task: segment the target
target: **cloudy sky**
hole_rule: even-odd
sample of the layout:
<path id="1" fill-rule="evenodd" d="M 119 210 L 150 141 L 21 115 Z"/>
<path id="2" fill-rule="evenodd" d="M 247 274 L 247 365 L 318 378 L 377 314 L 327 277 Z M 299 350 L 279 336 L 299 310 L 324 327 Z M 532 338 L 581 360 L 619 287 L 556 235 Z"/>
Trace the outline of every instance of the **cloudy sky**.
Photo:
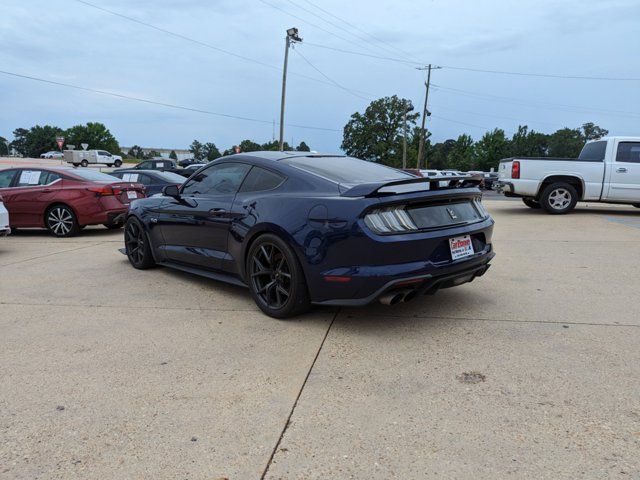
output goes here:
<path id="1" fill-rule="evenodd" d="M 354 111 L 364 111 L 370 99 L 395 94 L 411 99 L 417 109 L 422 105 L 425 73 L 414 68 L 417 63 L 432 63 L 446 67 L 433 73 L 429 125 L 437 142 L 466 132 L 478 139 L 485 131 L 498 126 L 510 134 L 522 123 L 542 132 L 592 121 L 619 135 L 640 135 L 640 1 L 532 0 L 505 1 L 449 0 L 183 0 L 89 0 L 92 4 L 189 38 L 194 42 L 148 27 L 74 0 L 3 0 L 0 21 L 0 70 L 172 105 L 260 120 L 256 122 L 169 108 L 0 74 L 0 136 L 10 138 L 13 128 L 52 123 L 64 128 L 89 121 L 105 122 L 124 147 L 136 144 L 151 147 L 186 148 L 194 138 L 226 148 L 246 138 L 262 142 L 272 140 L 274 120 L 278 119 L 285 29 L 296 26 L 304 40 L 290 55 L 286 122 L 285 139 L 296 144 L 303 139 L 315 150 L 337 151 L 341 141 L 341 129 Z M 619 80 L 597 80 L 510 75 L 470 71 L 465 68 L 565 76 L 605 77 Z M 334 49 L 362 53 L 357 55 Z"/>

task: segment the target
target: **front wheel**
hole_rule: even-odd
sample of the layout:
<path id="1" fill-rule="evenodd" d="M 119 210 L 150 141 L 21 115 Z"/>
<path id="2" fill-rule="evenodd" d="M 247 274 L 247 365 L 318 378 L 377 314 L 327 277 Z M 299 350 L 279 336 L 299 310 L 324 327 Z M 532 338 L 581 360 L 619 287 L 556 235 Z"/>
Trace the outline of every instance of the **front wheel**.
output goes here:
<path id="1" fill-rule="evenodd" d="M 524 204 L 530 208 L 535 209 L 540 209 L 541 207 L 540 203 L 532 198 L 528 197 L 523 197 L 522 200 Z"/>
<path id="2" fill-rule="evenodd" d="M 83 159 L 80 163 L 81 166 L 83 167 L 87 167 L 88 165 L 88 161 L 85 159 Z"/>
<path id="3" fill-rule="evenodd" d="M 51 234 L 57 237 L 71 237 L 77 235 L 80 230 L 76 216 L 72 209 L 65 205 L 55 205 L 47 211 L 45 222 L 47 228 Z"/>
<path id="4" fill-rule="evenodd" d="M 292 249 L 280 238 L 272 234 L 266 234 L 259 237 L 251 246 L 247 256 L 246 275 L 252 297 L 260 309 L 269 316 L 282 319 L 300 314 L 310 309 L 310 301 L 304 273 Z"/>
<path id="5" fill-rule="evenodd" d="M 563 182 L 558 182 L 549 185 L 544 189 L 540 197 L 540 204 L 548 213 L 555 214 L 564 214 L 569 212 L 574 209 L 578 199 L 578 195 L 576 189 L 570 184 Z"/>
<path id="6" fill-rule="evenodd" d="M 118 168 L 122 165 L 122 161 L 118 160 L 117 159 L 114 163 L 115 167 Z"/>
<path id="7" fill-rule="evenodd" d="M 142 225 L 138 219 L 134 217 L 130 217 L 126 223 L 124 237 L 126 254 L 132 266 L 137 269 L 147 269 L 152 267 L 156 264 L 152 255 L 150 243 Z"/>

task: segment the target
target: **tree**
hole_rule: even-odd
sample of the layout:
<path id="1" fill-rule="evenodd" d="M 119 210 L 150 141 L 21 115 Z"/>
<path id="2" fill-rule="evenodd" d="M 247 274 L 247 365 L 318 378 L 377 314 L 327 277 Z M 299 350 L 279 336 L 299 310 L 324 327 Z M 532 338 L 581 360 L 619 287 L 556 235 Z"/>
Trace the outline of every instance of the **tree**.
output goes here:
<path id="1" fill-rule="evenodd" d="M 517 132 L 513 136 L 510 143 L 509 154 L 511 156 L 518 157 L 516 156 L 541 157 L 546 156 L 548 151 L 548 144 L 549 136 L 542 133 L 528 130 L 528 126 L 524 126 L 520 125 Z"/>
<path id="2" fill-rule="evenodd" d="M 425 150 L 427 161 L 427 167 L 431 169 L 436 169 L 440 170 L 450 168 L 449 161 L 449 155 L 455 145 L 456 141 L 452 139 L 448 139 L 445 141 L 431 146 L 431 141 L 425 142 Z"/>
<path id="3" fill-rule="evenodd" d="M 127 156 L 138 159 L 143 159 L 145 155 L 143 150 L 140 146 L 136 145 L 135 145 L 128 151 Z"/>
<path id="4" fill-rule="evenodd" d="M 220 157 L 221 156 L 220 152 L 214 143 L 210 142 L 205 143 L 202 148 L 204 158 L 209 161 L 215 160 L 215 159 Z"/>
<path id="5" fill-rule="evenodd" d="M 451 168 L 462 171 L 467 171 L 472 169 L 474 158 L 474 141 L 468 134 L 462 134 L 454 142 L 448 155 L 447 162 Z"/>
<path id="6" fill-rule="evenodd" d="M 263 149 L 261 145 L 257 143 L 247 139 L 242 141 L 241 141 L 239 145 L 241 153 L 242 152 L 248 152 L 259 151 Z"/>
<path id="7" fill-rule="evenodd" d="M 194 140 L 190 146 L 189 149 L 190 151 L 193 155 L 194 159 L 198 160 L 202 160 L 204 157 L 203 144 L 197 140 Z"/>
<path id="8" fill-rule="evenodd" d="M 0 155 L 4 156 L 7 155 L 8 155 L 9 151 L 7 144 L 7 139 L 3 138 L 5 137 L 0 136 Z"/>
<path id="9" fill-rule="evenodd" d="M 97 122 L 89 122 L 85 125 L 77 125 L 67 129 L 64 133 L 66 143 L 79 146 L 83 143 L 88 143 L 88 149 L 94 150 L 97 149 L 108 151 L 113 154 L 121 154 L 119 143 L 104 124 Z"/>
<path id="10" fill-rule="evenodd" d="M 300 151 L 309 152 L 311 151 L 310 147 L 303 141 L 301 141 L 297 148 L 296 146 L 296 151 Z"/>
<path id="11" fill-rule="evenodd" d="M 158 151 L 154 150 L 150 150 L 143 158 L 150 159 L 157 158 L 161 157 L 161 155 Z"/>
<path id="12" fill-rule="evenodd" d="M 177 160 L 178 158 L 176 153 L 175 150 L 172 150 L 169 155 L 169 158 L 173 160 Z"/>
<path id="13" fill-rule="evenodd" d="M 597 140 L 607 135 L 609 131 L 598 126 L 591 122 L 589 122 L 582 125 L 582 130 L 585 141 Z"/>
<path id="14" fill-rule="evenodd" d="M 64 132 L 59 127 L 47 125 L 41 126 L 37 125 L 28 130 L 20 128 L 14 131 L 14 140 L 11 146 L 16 149 L 21 155 L 31 157 L 37 157 L 41 154 L 51 150 L 57 150 L 56 137 L 61 135 Z"/>
<path id="15" fill-rule="evenodd" d="M 562 128 L 550 135 L 549 140 L 549 146 L 548 155 L 552 157 L 557 157 L 576 158 L 579 154 L 586 140 L 579 129 Z"/>
<path id="16" fill-rule="evenodd" d="M 493 167 L 496 171 L 500 160 L 508 156 L 509 148 L 509 141 L 506 137 L 504 131 L 500 129 L 495 129 L 490 132 L 486 132 L 480 140 L 474 145 L 474 167 L 483 171 L 490 171 Z"/>
<path id="17" fill-rule="evenodd" d="M 413 106 L 410 100 L 400 98 L 395 95 L 391 97 L 385 97 L 371 102 L 363 114 L 357 112 L 353 114 L 343 130 L 343 141 L 341 147 L 346 153 L 363 159 L 378 162 L 392 166 L 400 166 L 402 162 L 403 117 L 406 111 L 408 128 L 413 129 L 419 113 L 412 113 Z"/>

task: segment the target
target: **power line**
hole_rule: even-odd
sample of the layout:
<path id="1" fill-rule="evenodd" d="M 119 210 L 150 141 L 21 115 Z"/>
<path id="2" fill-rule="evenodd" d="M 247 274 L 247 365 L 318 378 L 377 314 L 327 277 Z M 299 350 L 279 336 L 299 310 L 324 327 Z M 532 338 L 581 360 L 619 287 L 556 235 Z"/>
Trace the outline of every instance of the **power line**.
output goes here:
<path id="1" fill-rule="evenodd" d="M 298 4 L 292 0 L 286 0 L 291 4 L 300 9 L 306 12 L 328 24 L 352 36 L 360 41 L 362 41 L 372 46 L 376 49 L 380 49 L 382 47 L 380 45 L 376 45 L 367 39 L 359 35 L 353 33 L 342 26 L 335 23 L 327 19 L 313 11 Z M 334 15 L 329 14 L 335 18 L 339 18 Z M 383 46 L 384 50 L 389 50 Z M 326 14 L 326 10 L 319 9 L 325 12 Z M 370 51 L 372 51 L 367 48 L 364 48 Z M 344 22 L 344 20 L 338 19 Z"/>
<path id="2" fill-rule="evenodd" d="M 625 117 L 638 118 L 640 114 L 633 112 L 592 108 L 587 108 L 579 106 L 531 100 L 524 100 L 512 97 L 501 96 L 468 91 L 466 90 L 433 84 L 433 86 L 446 92 L 469 97 L 476 98 L 486 101 L 496 101 L 524 106 L 534 108 L 550 108 L 560 110 L 569 111 L 575 113 L 597 113 Z"/>
<path id="3" fill-rule="evenodd" d="M 239 120 L 265 124 L 272 124 L 272 120 L 266 120 L 223 113 L 200 109 L 174 104 L 135 97 L 76 85 L 30 76 L 2 70 L 0 70 L 0 73 L 11 76 L 30 80 L 74 89 L 94 93 L 135 101 L 143 103 L 161 106 L 176 109 L 204 114 Z M 342 130 L 329 128 L 295 124 L 287 124 L 287 126 L 304 129 L 338 132 Z"/>
<path id="4" fill-rule="evenodd" d="M 363 99 L 368 101 L 372 101 L 372 98 L 363 96 L 344 86 L 340 84 L 324 73 L 307 59 L 299 50 L 294 48 L 294 52 L 298 55 L 310 66 L 325 78 L 332 83 L 337 87 L 354 96 L 358 98 Z"/>
<path id="5" fill-rule="evenodd" d="M 381 40 L 354 24 L 330 12 L 309 0 L 303 0 L 307 3 L 311 5 L 317 9 L 334 18 L 338 20 L 371 38 L 380 44 L 388 46 L 402 55 L 407 59 L 411 59 L 411 56 L 402 50 L 395 46 L 387 42 Z"/>
<path id="6" fill-rule="evenodd" d="M 488 127 L 480 125 L 455 120 L 437 115 L 431 115 L 432 117 L 449 122 L 463 125 L 476 128 L 482 129 L 488 131 L 494 130 L 497 127 Z M 508 134 L 513 135 L 514 132 L 503 130 Z"/>
<path id="7" fill-rule="evenodd" d="M 444 65 L 442 67 L 448 69 L 484 73 L 516 76 L 539 77 L 545 78 L 566 79 L 591 80 L 612 81 L 640 81 L 640 78 L 626 77 L 612 77 L 590 76 L 563 74 L 547 74 L 543 73 L 521 72 L 481 69 L 465 67 L 448 66 Z"/>
<path id="8" fill-rule="evenodd" d="M 352 40 L 345 37 L 323 27 L 315 23 L 309 21 L 284 9 L 265 0 L 260 0 L 260 2 L 289 16 L 309 25 L 350 44 L 354 42 Z M 365 46 L 359 45 L 362 48 L 371 52 L 372 50 Z"/>
<path id="9" fill-rule="evenodd" d="M 306 45 L 338 52 L 348 54 L 378 59 L 415 66 L 422 66 L 423 63 L 400 59 L 392 57 L 370 54 L 334 47 L 324 45 L 310 42 L 305 42 Z"/>
<path id="10" fill-rule="evenodd" d="M 279 72 L 281 67 L 239 54 L 193 38 L 152 24 L 91 3 L 84 0 L 74 0 L 77 2 L 87 6 L 144 26 L 182 40 L 238 58 L 248 62 L 257 64 Z M 312 77 L 302 74 L 292 72 L 293 75 L 319 83 L 333 86 L 331 83 Z"/>

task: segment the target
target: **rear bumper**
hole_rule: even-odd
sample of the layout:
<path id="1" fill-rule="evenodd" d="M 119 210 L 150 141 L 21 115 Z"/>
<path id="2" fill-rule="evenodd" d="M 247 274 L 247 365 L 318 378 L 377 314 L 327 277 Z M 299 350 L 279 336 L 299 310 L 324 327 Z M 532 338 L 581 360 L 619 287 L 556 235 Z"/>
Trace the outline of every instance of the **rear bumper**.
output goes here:
<path id="1" fill-rule="evenodd" d="M 342 306 L 364 306 L 377 300 L 388 293 L 401 290 L 411 292 L 413 296 L 420 295 L 433 294 L 441 288 L 449 288 L 473 281 L 474 279 L 483 275 L 490 267 L 489 261 L 496 255 L 492 250 L 491 245 L 487 245 L 486 251 L 480 252 L 470 259 L 454 262 L 447 266 L 434 267 L 427 273 L 398 277 L 388 280 L 381 286 L 365 297 L 350 299 L 336 299 L 314 302 L 319 305 Z"/>

